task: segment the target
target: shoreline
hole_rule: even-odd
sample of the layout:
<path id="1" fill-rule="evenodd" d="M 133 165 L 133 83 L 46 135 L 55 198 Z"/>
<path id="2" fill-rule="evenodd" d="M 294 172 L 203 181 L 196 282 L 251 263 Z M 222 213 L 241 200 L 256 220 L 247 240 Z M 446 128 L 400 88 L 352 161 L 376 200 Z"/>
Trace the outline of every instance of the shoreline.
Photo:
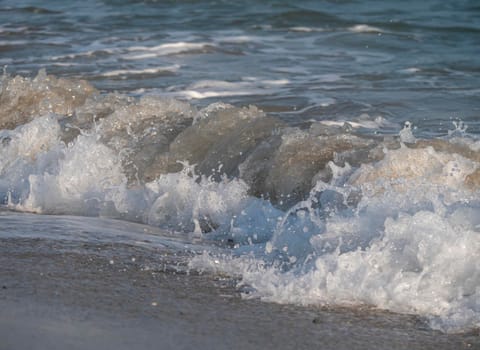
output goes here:
<path id="1" fill-rule="evenodd" d="M 162 252 L 117 244 L 111 245 L 25 238 L 0 238 L 0 307 L 3 311 L 0 320 L 0 349 L 82 349 L 91 348 L 114 349 L 185 349 L 195 347 L 201 349 L 277 349 L 281 348 L 316 349 L 472 349 L 480 345 L 480 336 L 473 334 L 445 334 L 428 329 L 419 317 L 380 312 L 339 308 L 311 308 L 267 303 L 256 300 L 245 300 L 241 298 L 232 281 L 216 276 L 177 273 L 171 269 L 162 268 Z"/>

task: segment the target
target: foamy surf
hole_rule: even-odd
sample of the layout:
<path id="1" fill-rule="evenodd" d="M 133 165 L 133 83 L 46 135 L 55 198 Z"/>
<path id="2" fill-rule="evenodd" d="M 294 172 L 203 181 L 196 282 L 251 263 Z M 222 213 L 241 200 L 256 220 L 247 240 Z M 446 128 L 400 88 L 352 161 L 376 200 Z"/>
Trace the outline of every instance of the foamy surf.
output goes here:
<path id="1" fill-rule="evenodd" d="M 480 251 L 479 140 L 461 124 L 442 138 L 421 139 L 410 125 L 391 134 L 392 125 L 376 118 L 361 117 L 361 123 L 347 120 L 343 123 L 309 122 L 297 128 L 253 106 L 237 107 L 223 103 L 215 103 L 203 108 L 175 99 L 152 96 L 135 98 L 120 94 L 101 94 L 87 82 L 48 75 L 43 71 L 33 78 L 3 76 L 1 88 L 0 194 L 4 208 L 42 214 L 62 214 L 105 217 L 137 222 L 184 234 L 206 245 L 205 252 L 190 259 L 189 266 L 196 271 L 211 271 L 239 278 L 246 297 L 281 303 L 316 305 L 366 306 L 427 317 L 432 328 L 448 332 L 462 331 L 480 328 L 480 277 L 477 258 Z M 226 249 L 208 249 L 209 245 Z"/>

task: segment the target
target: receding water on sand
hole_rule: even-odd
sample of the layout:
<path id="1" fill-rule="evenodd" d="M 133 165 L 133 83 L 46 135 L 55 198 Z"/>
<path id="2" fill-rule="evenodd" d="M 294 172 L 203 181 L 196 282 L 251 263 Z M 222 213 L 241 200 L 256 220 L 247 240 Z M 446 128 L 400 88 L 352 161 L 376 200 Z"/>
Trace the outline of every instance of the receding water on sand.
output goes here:
<path id="1" fill-rule="evenodd" d="M 419 316 L 396 314 L 367 308 L 315 307 L 303 307 L 265 303 L 255 299 L 245 300 L 240 294 L 249 292 L 243 287 L 238 288 L 236 280 L 224 275 L 202 274 L 187 268 L 188 257 L 196 253 L 187 242 L 183 250 L 176 238 L 177 249 L 166 248 L 172 239 L 168 235 L 140 233 L 144 243 L 148 236 L 157 243 L 146 245 L 141 244 L 135 232 L 124 234 L 131 239 L 107 240 L 101 235 L 106 225 L 120 233 L 124 224 L 120 222 L 87 218 L 80 220 L 54 216 L 32 216 L 28 214 L 3 214 L 2 222 L 17 222 L 14 232 L 3 226 L 1 231 L 0 258 L 0 302 L 2 317 L 0 321 L 1 349 L 24 348 L 47 349 L 80 349 L 91 348 L 114 349 L 202 348 L 217 349 L 297 348 L 342 349 L 470 349 L 480 345 L 477 332 L 449 335 L 431 330 L 426 320 Z M 85 240 L 81 237 L 65 240 L 56 233 L 49 237 L 43 233 L 62 230 L 73 232 L 77 230 L 91 235 L 98 234 L 98 240 Z"/>

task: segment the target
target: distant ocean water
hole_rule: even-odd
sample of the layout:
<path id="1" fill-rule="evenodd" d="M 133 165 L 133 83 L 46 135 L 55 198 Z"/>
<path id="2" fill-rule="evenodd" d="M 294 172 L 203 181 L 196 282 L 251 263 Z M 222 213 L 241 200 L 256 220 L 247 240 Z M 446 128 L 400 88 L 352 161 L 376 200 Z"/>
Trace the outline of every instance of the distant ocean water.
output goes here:
<path id="1" fill-rule="evenodd" d="M 368 306 L 425 317 L 432 328 L 452 333 L 480 328 L 480 98 L 480 7 L 477 1 L 240 1 L 4 1 L 0 2 L 0 65 L 5 68 L 0 83 L 0 172 L 1 234 L 4 238 L 37 237 L 86 243 L 91 239 L 135 246 L 140 240 L 164 246 L 160 231 L 145 229 L 153 226 L 183 239 L 181 246 L 193 253 L 183 257 L 189 269 L 236 278 L 245 297 L 298 305 Z M 99 217 L 142 223 L 126 233 L 122 223 L 106 227 L 103 237 L 92 237 L 70 229 L 79 223 L 72 217 Z M 64 220 L 55 215 L 39 234 L 37 219 L 14 212 L 66 215 Z M 17 219 L 33 229 L 14 230 Z"/>
<path id="2" fill-rule="evenodd" d="M 441 135 L 450 127 L 452 119 L 463 119 L 471 130 L 478 130 L 479 105 L 478 98 L 480 11 L 476 1 L 383 1 L 244 1 L 236 3 L 228 1 L 79 1 L 66 3 L 59 1 L 2 1 L 0 12 L 1 55 L 0 62 L 10 74 L 34 75 L 41 67 L 54 75 L 86 79 L 103 91 L 117 91 L 140 95 L 148 93 L 178 97 L 203 105 L 220 100 L 244 105 L 251 103 L 277 114 L 293 123 L 299 123 L 312 119 L 354 119 L 366 113 L 372 118 L 380 116 L 399 125 L 409 119 L 419 127 L 419 132 Z"/>

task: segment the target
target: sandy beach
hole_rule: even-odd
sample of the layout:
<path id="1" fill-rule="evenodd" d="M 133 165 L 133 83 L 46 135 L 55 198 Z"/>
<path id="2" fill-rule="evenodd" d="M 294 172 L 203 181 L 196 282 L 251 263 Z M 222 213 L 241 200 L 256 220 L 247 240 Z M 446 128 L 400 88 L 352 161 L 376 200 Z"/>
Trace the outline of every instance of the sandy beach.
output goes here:
<path id="1" fill-rule="evenodd" d="M 480 346 L 480 338 L 474 334 L 449 335 L 430 330 L 419 317 L 364 310 L 295 307 L 242 299 L 231 280 L 217 276 L 175 273 L 163 253 L 124 245 L 86 244 L 38 239 L 1 239 L 0 250 L 0 306 L 2 310 L 0 318 L 0 349 L 193 349 L 422 349 L 473 349 Z"/>

